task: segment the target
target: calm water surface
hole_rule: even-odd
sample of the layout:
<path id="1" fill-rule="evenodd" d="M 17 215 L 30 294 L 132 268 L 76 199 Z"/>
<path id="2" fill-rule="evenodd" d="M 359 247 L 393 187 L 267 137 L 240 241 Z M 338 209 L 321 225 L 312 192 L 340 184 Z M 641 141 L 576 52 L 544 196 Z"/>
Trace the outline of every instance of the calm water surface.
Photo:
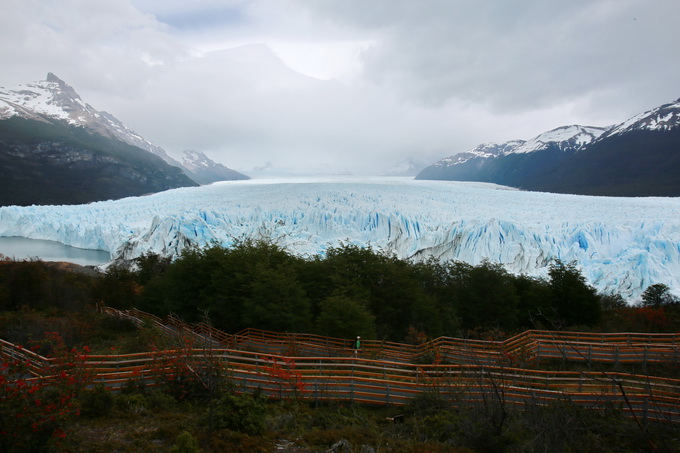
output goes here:
<path id="1" fill-rule="evenodd" d="M 97 265 L 105 263 L 111 259 L 109 252 L 98 250 L 93 250 L 77 248 L 53 241 L 30 239 L 19 237 L 0 237 L 0 254 L 18 260 L 34 258 L 38 258 L 44 261 L 64 261 L 82 265 Z"/>

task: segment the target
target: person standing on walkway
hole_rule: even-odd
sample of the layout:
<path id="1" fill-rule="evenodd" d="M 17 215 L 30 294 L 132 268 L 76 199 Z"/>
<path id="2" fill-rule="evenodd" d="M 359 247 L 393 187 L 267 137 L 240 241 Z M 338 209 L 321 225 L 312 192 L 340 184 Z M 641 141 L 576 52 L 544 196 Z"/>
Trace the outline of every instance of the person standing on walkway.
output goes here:
<path id="1" fill-rule="evenodd" d="M 359 336 L 358 335 L 354 343 L 354 354 L 357 355 L 361 348 L 361 337 Z"/>

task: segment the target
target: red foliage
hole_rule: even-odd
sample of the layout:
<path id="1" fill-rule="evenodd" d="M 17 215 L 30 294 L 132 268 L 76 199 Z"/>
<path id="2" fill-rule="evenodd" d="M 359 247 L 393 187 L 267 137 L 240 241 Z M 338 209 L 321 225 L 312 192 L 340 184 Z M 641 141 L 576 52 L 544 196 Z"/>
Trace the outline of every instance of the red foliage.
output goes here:
<path id="1" fill-rule="evenodd" d="M 635 307 L 630 310 L 626 310 L 628 321 L 635 328 L 643 329 L 654 332 L 662 330 L 669 326 L 670 322 L 664 307 L 655 307 Z"/>
<path id="2" fill-rule="evenodd" d="M 0 418 L 4 427 L 0 433 L 0 446 L 8 449 L 33 448 L 41 442 L 52 442 L 57 443 L 67 435 L 61 428 L 70 417 L 80 414 L 75 399 L 79 392 L 91 383 L 91 376 L 84 365 L 88 358 L 89 348 L 83 347 L 80 351 L 76 348 L 68 349 L 60 335 L 55 332 L 46 332 L 44 341 L 39 344 L 31 344 L 32 348 L 47 346 L 54 356 L 40 366 L 35 363 L 41 357 L 25 352 L 24 348 L 18 347 L 16 357 L 11 359 L 4 357 L 0 369 Z M 41 369 L 38 376 L 33 376 L 37 367 Z"/>
<path id="3" fill-rule="evenodd" d="M 184 336 L 179 339 L 178 347 L 168 350 L 160 350 L 152 344 L 153 360 L 151 367 L 151 372 L 154 376 L 156 383 L 160 386 L 161 390 L 173 396 L 180 401 L 184 400 L 192 396 L 195 392 L 198 386 L 205 386 L 200 377 L 198 372 L 202 367 L 195 356 L 194 346 L 195 342 L 190 336 Z"/>
<path id="4" fill-rule="evenodd" d="M 308 392 L 307 385 L 302 379 L 302 375 L 296 368 L 296 363 L 292 358 L 286 357 L 265 357 L 267 363 L 264 367 L 264 374 L 274 379 L 278 386 L 280 395 L 283 396 L 283 391 L 285 388 L 287 394 L 289 389 L 296 398 L 301 394 Z"/>

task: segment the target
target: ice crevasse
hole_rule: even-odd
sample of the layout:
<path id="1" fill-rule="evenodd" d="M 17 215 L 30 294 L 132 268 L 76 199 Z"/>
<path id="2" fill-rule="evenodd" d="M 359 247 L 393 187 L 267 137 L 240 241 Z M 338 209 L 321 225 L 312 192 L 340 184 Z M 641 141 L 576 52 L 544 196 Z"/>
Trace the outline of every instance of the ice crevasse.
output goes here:
<path id="1" fill-rule="evenodd" d="M 328 247 L 344 243 L 366 246 L 392 253 L 402 258 L 421 260 L 431 257 L 477 264 L 484 260 L 501 263 L 508 271 L 543 277 L 553 259 L 577 262 L 588 282 L 602 292 L 617 292 L 628 298 L 637 298 L 649 284 L 666 283 L 674 294 L 680 295 L 680 198 L 622 198 L 563 195 L 521 191 L 491 184 L 411 180 L 399 178 L 345 179 L 260 180 L 225 182 L 202 187 L 177 189 L 147 196 L 72 206 L 0 207 L 0 235 L 52 240 L 76 247 L 109 251 L 115 260 L 129 260 L 149 251 L 175 257 L 187 247 L 217 244 L 228 246 L 241 239 L 267 239 L 299 255 L 323 254 Z"/>

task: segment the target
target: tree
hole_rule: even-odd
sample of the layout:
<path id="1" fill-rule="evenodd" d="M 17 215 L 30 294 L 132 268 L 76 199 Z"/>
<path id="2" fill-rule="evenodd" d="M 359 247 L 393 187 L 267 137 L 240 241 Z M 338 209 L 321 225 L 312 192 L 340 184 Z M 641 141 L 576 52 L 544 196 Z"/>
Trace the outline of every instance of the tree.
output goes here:
<path id="1" fill-rule="evenodd" d="M 140 284 L 145 285 L 152 279 L 163 274 L 168 268 L 172 261 L 170 257 L 164 257 L 158 254 L 152 252 L 148 252 L 133 260 L 137 269 L 136 275 Z"/>
<path id="2" fill-rule="evenodd" d="M 331 296 L 321 302 L 319 314 L 316 320 L 316 328 L 318 333 L 329 336 L 343 338 L 353 338 L 357 335 L 367 339 L 371 339 L 375 338 L 375 318 L 362 302 L 342 296 Z"/>
<path id="3" fill-rule="evenodd" d="M 612 293 L 608 294 L 600 295 L 600 302 L 601 306 L 604 311 L 608 311 L 619 310 L 627 307 L 627 303 L 620 294 L 616 293 Z"/>
<path id="4" fill-rule="evenodd" d="M 306 332 L 311 326 L 311 309 L 303 287 L 299 282 L 290 266 L 281 265 L 275 268 L 270 268 L 263 264 L 255 268 L 251 274 L 252 280 L 249 294 L 243 302 L 243 321 L 245 326 L 256 326 L 262 329 L 289 332 Z"/>
<path id="5" fill-rule="evenodd" d="M 519 299 L 517 309 L 519 327 L 539 329 L 550 327 L 545 325 L 545 315 L 549 317 L 552 310 L 549 306 L 549 302 L 551 298 L 551 290 L 548 282 L 543 279 L 532 277 L 525 274 L 513 277 L 513 282 Z"/>
<path id="6" fill-rule="evenodd" d="M 585 279 L 576 266 L 576 262 L 564 263 L 558 259 L 551 264 L 549 270 L 549 284 L 551 291 L 551 308 L 557 317 L 556 322 L 563 322 L 567 325 L 593 325 L 599 322 L 601 315 L 600 301 L 594 288 L 588 285 Z"/>
<path id="7" fill-rule="evenodd" d="M 678 302 L 678 298 L 670 293 L 670 289 L 667 285 L 660 283 L 649 285 L 642 295 L 642 305 L 646 307 L 651 307 L 658 308 L 664 305 L 667 305 Z"/>
<path id="8" fill-rule="evenodd" d="M 437 312 L 435 298 L 427 293 L 418 279 L 419 272 L 416 266 L 408 261 L 399 259 L 393 255 L 374 250 L 345 244 L 328 250 L 324 264 L 331 279 L 331 293 L 327 296 L 340 295 L 356 300 L 367 301 L 367 307 L 375 317 L 376 333 L 380 338 L 399 340 L 406 334 L 410 325 L 422 330 L 427 330 L 430 335 L 441 334 L 441 319 Z"/>
<path id="9" fill-rule="evenodd" d="M 472 328 L 481 327 L 488 328 L 499 327 L 503 329 L 513 329 L 517 323 L 517 308 L 519 299 L 511 277 L 502 266 L 485 260 L 480 265 L 470 268 L 466 278 L 466 295 L 459 310 L 462 319 L 463 327 Z"/>

